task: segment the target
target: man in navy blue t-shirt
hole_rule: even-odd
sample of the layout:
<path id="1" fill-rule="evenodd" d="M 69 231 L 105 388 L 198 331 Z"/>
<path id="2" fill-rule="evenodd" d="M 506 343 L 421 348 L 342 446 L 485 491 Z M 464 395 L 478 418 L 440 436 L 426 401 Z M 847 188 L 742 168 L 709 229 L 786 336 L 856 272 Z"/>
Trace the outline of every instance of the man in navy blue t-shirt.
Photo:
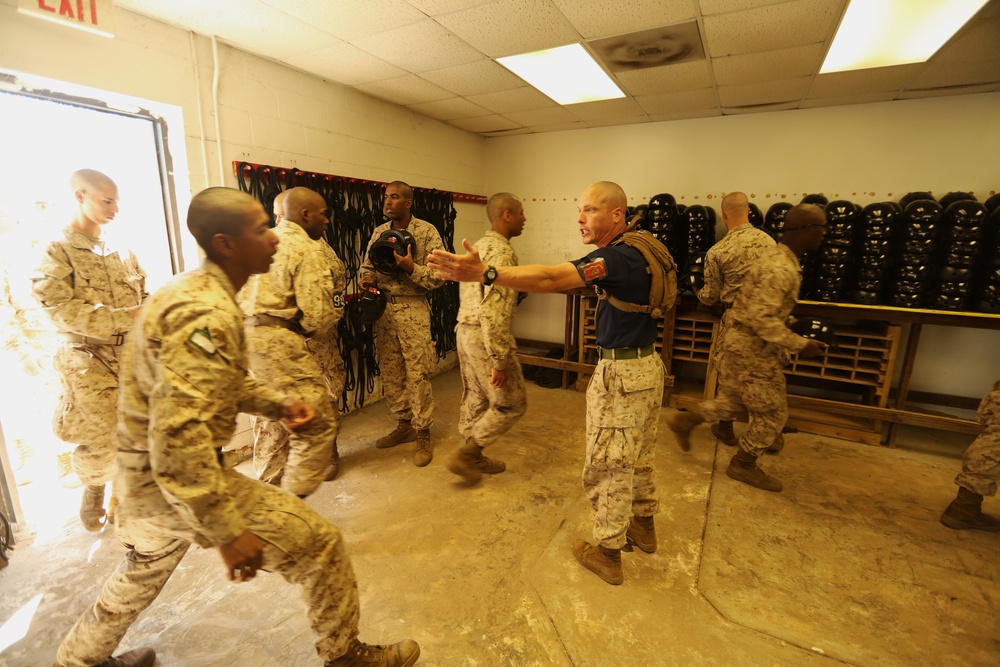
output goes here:
<path id="1" fill-rule="evenodd" d="M 657 511 L 652 450 L 655 442 L 664 381 L 664 367 L 654 345 L 657 339 L 656 321 L 646 313 L 621 311 L 607 297 L 622 302 L 647 305 L 650 293 L 650 276 L 647 263 L 640 251 L 617 241 L 626 228 L 627 198 L 620 185 L 602 181 L 588 186 L 578 198 L 578 223 L 583 242 L 599 248 L 579 260 L 559 264 L 492 267 L 484 264 L 468 241 L 462 241 L 468 254 L 461 256 L 434 250 L 427 263 L 442 279 L 498 285 L 528 292 L 557 292 L 592 285 L 600 297 L 596 319 L 596 334 L 600 357 L 587 391 L 587 449 L 582 482 L 595 513 L 593 534 L 597 545 L 579 539 L 572 549 L 577 560 L 610 584 L 623 583 L 620 553 L 627 539 L 649 554 L 657 549 L 653 516 Z"/>

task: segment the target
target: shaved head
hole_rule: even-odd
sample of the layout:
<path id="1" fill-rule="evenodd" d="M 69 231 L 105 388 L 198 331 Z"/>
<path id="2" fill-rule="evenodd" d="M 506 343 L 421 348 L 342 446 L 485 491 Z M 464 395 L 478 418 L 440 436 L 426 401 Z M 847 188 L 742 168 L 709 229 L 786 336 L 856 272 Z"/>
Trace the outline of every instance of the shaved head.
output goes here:
<path id="1" fill-rule="evenodd" d="M 810 225 L 823 225 L 826 221 L 826 214 L 822 208 L 813 204 L 800 204 L 789 209 L 784 218 L 784 232 L 795 230 Z"/>
<path id="2" fill-rule="evenodd" d="M 278 192 L 280 193 L 274 198 L 272 211 L 275 221 L 278 222 L 285 216 L 284 205 L 285 199 L 287 198 L 288 190 Z"/>
<path id="3" fill-rule="evenodd" d="M 325 203 L 320 194 L 306 187 L 295 187 L 284 192 L 285 196 L 284 203 L 284 218 L 294 222 L 301 222 L 301 215 L 303 210 L 310 207 L 317 206 L 324 207 Z"/>
<path id="4" fill-rule="evenodd" d="M 392 187 L 396 188 L 405 199 L 413 200 L 413 190 L 411 186 L 402 181 L 393 181 L 387 185 L 387 188 Z"/>
<path id="5" fill-rule="evenodd" d="M 506 211 L 513 211 L 521 208 L 521 202 L 513 193 L 503 192 L 494 194 L 490 197 L 487 203 L 487 215 L 491 223 L 501 218 Z"/>
<path id="6" fill-rule="evenodd" d="M 746 194 L 741 192 L 733 192 L 726 195 L 722 201 L 721 207 L 724 214 L 742 216 L 746 216 L 749 211 L 749 202 Z"/>
<path id="7" fill-rule="evenodd" d="M 587 189 L 591 191 L 595 202 L 605 204 L 612 208 L 621 208 L 624 212 L 627 207 L 627 198 L 623 189 L 617 183 L 606 181 L 600 181 L 590 185 Z"/>
<path id="8" fill-rule="evenodd" d="M 198 193 L 192 200 L 188 210 L 187 225 L 190 232 L 207 254 L 212 255 L 211 240 L 216 234 L 224 234 L 232 236 L 241 236 L 250 220 L 249 214 L 256 209 L 263 209 L 260 203 L 249 195 L 238 190 L 222 187 L 212 187 Z"/>
<path id="9" fill-rule="evenodd" d="M 74 192 L 81 190 L 98 190 L 110 187 L 117 189 L 117 187 L 113 180 L 101 172 L 90 169 L 82 169 L 73 173 L 70 178 L 70 186 Z"/>

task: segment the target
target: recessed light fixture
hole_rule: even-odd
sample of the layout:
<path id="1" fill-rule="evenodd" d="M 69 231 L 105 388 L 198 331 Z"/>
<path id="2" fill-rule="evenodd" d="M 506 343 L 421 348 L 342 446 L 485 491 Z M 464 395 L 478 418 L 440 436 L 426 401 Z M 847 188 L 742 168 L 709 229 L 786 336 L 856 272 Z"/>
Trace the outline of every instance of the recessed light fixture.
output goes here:
<path id="1" fill-rule="evenodd" d="M 987 0 L 851 0 L 820 72 L 827 73 L 914 63 L 926 61 L 935 53 L 974 15 L 986 4 Z"/>
<path id="2" fill-rule="evenodd" d="M 580 43 L 496 59 L 500 64 L 561 105 L 621 98 L 626 96 Z"/>

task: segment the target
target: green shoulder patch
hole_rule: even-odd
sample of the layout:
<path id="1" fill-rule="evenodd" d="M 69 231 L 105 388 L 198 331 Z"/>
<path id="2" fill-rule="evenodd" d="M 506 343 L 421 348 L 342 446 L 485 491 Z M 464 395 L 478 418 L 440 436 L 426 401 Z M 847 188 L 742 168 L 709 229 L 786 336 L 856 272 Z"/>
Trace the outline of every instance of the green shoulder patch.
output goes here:
<path id="1" fill-rule="evenodd" d="M 213 356 L 218 352 L 212 339 L 208 329 L 197 329 L 188 337 L 188 342 L 208 356 Z"/>

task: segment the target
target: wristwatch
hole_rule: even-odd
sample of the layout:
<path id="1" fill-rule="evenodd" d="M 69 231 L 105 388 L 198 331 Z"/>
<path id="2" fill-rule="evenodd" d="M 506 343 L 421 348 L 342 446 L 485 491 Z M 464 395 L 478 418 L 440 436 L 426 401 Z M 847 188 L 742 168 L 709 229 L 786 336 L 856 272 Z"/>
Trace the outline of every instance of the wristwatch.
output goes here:
<path id="1" fill-rule="evenodd" d="M 498 275 L 497 269 L 493 266 L 489 266 L 484 274 L 484 279 L 483 284 L 486 286 L 490 286 L 497 279 Z"/>

